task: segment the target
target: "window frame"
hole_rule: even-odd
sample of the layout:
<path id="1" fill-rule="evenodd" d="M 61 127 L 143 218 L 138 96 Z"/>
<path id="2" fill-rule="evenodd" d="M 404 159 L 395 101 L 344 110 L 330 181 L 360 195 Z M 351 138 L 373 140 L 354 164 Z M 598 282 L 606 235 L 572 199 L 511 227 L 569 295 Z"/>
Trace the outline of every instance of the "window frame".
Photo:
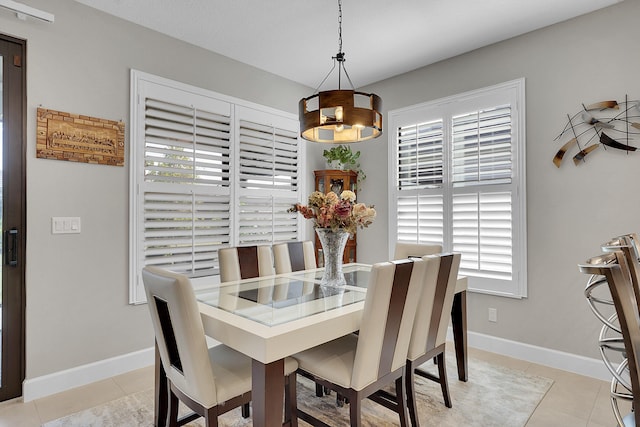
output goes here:
<path id="1" fill-rule="evenodd" d="M 394 110 L 388 111 L 389 129 L 388 150 L 389 166 L 388 191 L 389 223 L 389 256 L 392 256 L 394 243 L 398 240 L 398 208 L 397 201 L 402 194 L 398 189 L 398 128 L 443 119 L 443 176 L 442 189 L 436 188 L 415 189 L 404 193 L 409 197 L 423 195 L 442 194 L 444 199 L 443 210 L 443 251 L 451 251 L 453 235 L 452 226 L 452 201 L 455 194 L 465 190 L 494 189 L 497 193 L 507 188 L 514 192 L 511 196 L 512 258 L 512 280 L 499 280 L 469 275 L 468 289 L 475 292 L 517 298 L 527 297 L 526 179 L 525 79 L 521 78 L 499 84 Z M 456 187 L 452 183 L 452 134 L 451 118 L 457 115 L 485 108 L 501 106 L 505 104 L 505 98 L 511 106 L 512 184 L 486 184 Z"/>
<path id="2" fill-rule="evenodd" d="M 145 163 L 145 102 L 142 91 L 149 87 L 162 91 L 166 90 L 173 91 L 180 100 L 179 104 L 197 106 L 198 99 L 203 97 L 215 104 L 228 104 L 230 109 L 229 154 L 229 183 L 228 187 L 230 212 L 229 217 L 229 239 L 228 246 L 236 246 L 240 244 L 239 230 L 241 225 L 239 203 L 241 198 L 248 193 L 240 188 L 239 168 L 240 122 L 244 120 L 256 120 L 262 125 L 286 130 L 290 134 L 294 131 L 297 148 L 297 183 L 294 190 L 262 189 L 262 197 L 266 192 L 271 199 L 278 198 L 299 202 L 305 186 L 305 174 L 306 168 L 304 144 L 300 144 L 298 119 L 296 115 L 169 79 L 131 69 L 130 76 L 130 96 L 129 193 L 129 216 L 130 220 L 129 247 L 129 304 L 144 304 L 146 300 L 141 277 L 141 269 L 145 266 L 144 243 L 144 198 L 141 189 L 144 183 Z M 195 288 L 219 283 L 219 275 L 214 273 L 190 279 Z M 300 240 L 305 232 L 303 223 L 299 215 L 295 215 L 295 240 Z M 189 99 L 196 97 L 196 103 L 188 103 Z M 287 236 L 292 236 L 290 231 Z"/>

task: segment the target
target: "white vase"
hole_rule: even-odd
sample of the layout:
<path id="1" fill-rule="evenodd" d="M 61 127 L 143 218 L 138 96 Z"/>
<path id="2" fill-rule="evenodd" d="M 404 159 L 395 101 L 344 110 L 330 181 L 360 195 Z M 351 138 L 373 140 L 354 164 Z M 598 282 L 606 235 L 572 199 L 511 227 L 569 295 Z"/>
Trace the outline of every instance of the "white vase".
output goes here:
<path id="1" fill-rule="evenodd" d="M 334 161 L 327 161 L 327 169 L 334 170 L 341 170 L 342 165 L 343 164 L 336 160 L 332 160 Z"/>
<path id="2" fill-rule="evenodd" d="M 324 260 L 324 272 L 321 281 L 321 285 L 326 286 L 344 286 L 346 282 L 342 269 L 343 261 L 343 253 L 350 233 L 341 229 L 334 231 L 329 228 L 316 228 L 316 232 L 322 245 Z"/>

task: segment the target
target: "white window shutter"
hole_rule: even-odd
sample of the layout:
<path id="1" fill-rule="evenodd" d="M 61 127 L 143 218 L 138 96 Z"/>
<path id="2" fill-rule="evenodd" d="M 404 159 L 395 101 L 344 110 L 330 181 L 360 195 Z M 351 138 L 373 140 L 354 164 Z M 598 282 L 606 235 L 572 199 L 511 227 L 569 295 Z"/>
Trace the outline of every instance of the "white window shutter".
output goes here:
<path id="1" fill-rule="evenodd" d="M 441 186 L 443 182 L 443 120 L 436 120 L 431 122 L 406 126 L 398 128 L 397 143 L 397 187 L 399 191 L 415 188 L 424 188 L 432 186 Z"/>
<path id="2" fill-rule="evenodd" d="M 298 143 L 298 122 L 294 115 L 211 92 L 206 90 L 132 70 L 131 77 L 131 157 L 130 192 L 131 196 L 130 281 L 130 303 L 140 303 L 146 300 L 140 273 L 144 266 L 153 265 L 186 274 L 199 283 L 214 284 L 219 271 L 218 252 L 219 248 L 244 244 L 268 244 L 283 240 L 298 240 L 300 219 L 286 210 L 299 200 L 300 177 L 304 175 L 303 149 Z"/>
<path id="3" fill-rule="evenodd" d="M 445 251 L 453 251 L 462 253 L 460 273 L 469 276 L 469 290 L 513 297 L 526 297 L 526 225 L 524 99 L 524 80 L 520 79 L 483 89 L 389 112 L 390 128 L 395 131 L 390 141 L 389 157 L 393 163 L 394 176 L 390 181 L 389 195 L 390 210 L 389 239 L 409 242 L 442 244 Z"/>
<path id="4" fill-rule="evenodd" d="M 452 117 L 452 181 L 455 186 L 466 186 L 484 183 L 510 183 L 512 178 L 512 142 L 511 109 L 510 105 L 503 105 Z"/>
<path id="5" fill-rule="evenodd" d="M 217 273 L 217 249 L 229 243 L 230 227 L 230 194 L 229 185 L 230 162 L 229 158 L 231 119 L 228 106 L 226 111 L 211 111 L 173 103 L 170 95 L 159 92 L 144 98 L 144 177 L 141 183 L 143 218 L 142 248 L 144 265 L 155 265 L 194 277 Z"/>
<path id="6" fill-rule="evenodd" d="M 281 129 L 276 127 L 240 119 L 239 154 L 239 175 L 241 188 L 250 189 L 274 189 L 292 191 L 296 191 L 298 186 L 298 150 L 297 131 Z"/>
<path id="7" fill-rule="evenodd" d="M 299 240 L 301 235 L 299 215 L 286 211 L 299 200 L 301 146 L 298 142 L 298 122 L 294 120 L 287 120 L 250 109 L 236 108 L 236 115 L 239 131 L 238 150 L 238 166 L 239 186 L 236 192 L 238 231 L 238 245 L 251 245 L 270 244 L 283 241 Z"/>
<path id="8" fill-rule="evenodd" d="M 463 253 L 460 268 L 461 274 L 470 275 L 506 280 L 512 280 L 512 204 L 510 192 L 487 193 L 475 192 L 476 193 L 454 194 L 453 199 L 453 219 L 452 223 L 453 245 L 453 251 Z"/>
<path id="9" fill-rule="evenodd" d="M 239 245 L 272 244 L 276 242 L 287 241 L 293 241 L 298 239 L 298 217 L 296 213 L 286 212 L 298 200 L 293 198 L 284 198 L 248 196 L 240 197 L 239 212 Z"/>
<path id="10" fill-rule="evenodd" d="M 400 196 L 397 200 L 397 241 L 425 244 L 443 244 L 444 228 L 443 199 L 442 195 L 432 195 L 430 196 Z"/>
<path id="11" fill-rule="evenodd" d="M 217 250 L 229 243 L 230 226 L 229 215 L 229 197 L 208 194 L 179 191 L 172 194 L 166 187 L 164 191 L 147 190 L 144 194 L 144 264 L 162 267 L 194 277 L 217 273 Z"/>

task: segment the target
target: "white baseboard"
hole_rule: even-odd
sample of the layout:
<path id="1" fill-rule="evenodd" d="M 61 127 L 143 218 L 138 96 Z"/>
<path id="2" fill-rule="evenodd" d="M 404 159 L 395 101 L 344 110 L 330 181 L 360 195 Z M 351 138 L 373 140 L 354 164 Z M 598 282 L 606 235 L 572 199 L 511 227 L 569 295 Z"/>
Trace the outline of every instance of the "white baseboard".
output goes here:
<path id="1" fill-rule="evenodd" d="M 467 341 L 468 346 L 499 354 L 582 375 L 606 381 L 611 381 L 611 375 L 604 365 L 601 359 L 588 358 L 583 356 L 509 340 L 479 333 L 473 332 L 468 332 Z M 453 337 L 451 328 L 449 328 L 448 335 L 450 341 Z"/>
<path id="2" fill-rule="evenodd" d="M 143 350 L 80 366 L 66 370 L 25 380 L 23 384 L 23 401 L 28 402 L 46 396 L 105 379 L 137 369 L 152 365 L 155 359 L 154 347 Z"/>
<path id="3" fill-rule="evenodd" d="M 154 347 L 146 349 L 62 371 L 26 380 L 23 384 L 23 400 L 27 402 L 46 396 L 98 381 L 154 364 Z M 602 380 L 609 381 L 611 376 L 600 359 L 595 359 L 491 336 L 474 332 L 468 332 L 468 346 L 503 355 Z M 452 341 L 452 331 L 449 327 L 448 339 Z"/>

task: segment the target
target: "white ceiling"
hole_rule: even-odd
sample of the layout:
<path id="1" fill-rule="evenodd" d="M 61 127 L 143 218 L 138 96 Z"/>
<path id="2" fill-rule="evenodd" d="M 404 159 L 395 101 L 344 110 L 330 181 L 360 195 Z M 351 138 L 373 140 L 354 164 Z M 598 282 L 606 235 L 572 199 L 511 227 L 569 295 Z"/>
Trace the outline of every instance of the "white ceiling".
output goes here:
<path id="1" fill-rule="evenodd" d="M 623 0 L 343 0 L 343 48 L 347 72 L 356 88 L 375 82 L 469 51 L 617 3 Z M 303 84 L 316 88 L 331 68 L 334 56 L 338 51 L 338 0 L 77 0 L 81 3 Z M 334 73 L 321 90 L 336 88 L 336 78 Z"/>

